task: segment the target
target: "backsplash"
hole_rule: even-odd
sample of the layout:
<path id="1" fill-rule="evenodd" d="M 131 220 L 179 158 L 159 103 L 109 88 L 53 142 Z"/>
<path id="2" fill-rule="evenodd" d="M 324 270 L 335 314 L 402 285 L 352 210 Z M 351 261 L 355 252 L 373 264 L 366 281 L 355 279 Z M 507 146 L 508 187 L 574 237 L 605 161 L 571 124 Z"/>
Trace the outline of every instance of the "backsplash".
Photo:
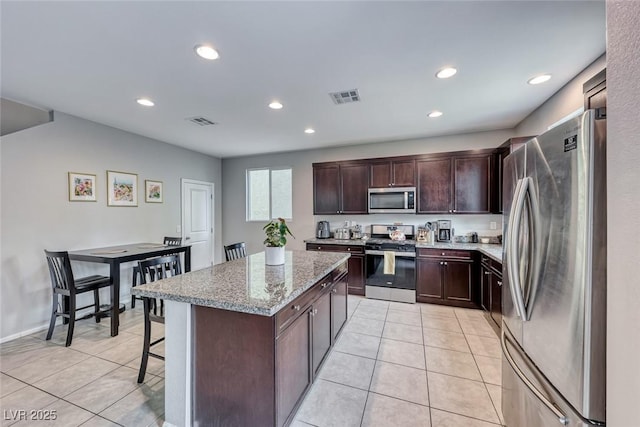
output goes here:
<path id="1" fill-rule="evenodd" d="M 335 229 L 347 226 L 351 227 L 357 224 L 362 226 L 363 232 L 369 234 L 371 224 L 386 224 L 401 223 L 405 225 L 414 225 L 416 229 L 425 225 L 426 222 L 434 222 L 438 220 L 451 220 L 454 231 L 454 236 L 461 235 L 465 235 L 471 232 L 477 232 L 479 236 L 496 236 L 502 234 L 502 215 L 496 214 L 472 215 L 426 215 L 404 214 L 371 214 L 367 215 L 342 215 L 324 216 L 318 215 L 313 218 L 317 221 L 325 220 L 330 222 L 331 233 L 334 233 Z M 492 222 L 495 222 L 496 229 L 491 229 Z"/>

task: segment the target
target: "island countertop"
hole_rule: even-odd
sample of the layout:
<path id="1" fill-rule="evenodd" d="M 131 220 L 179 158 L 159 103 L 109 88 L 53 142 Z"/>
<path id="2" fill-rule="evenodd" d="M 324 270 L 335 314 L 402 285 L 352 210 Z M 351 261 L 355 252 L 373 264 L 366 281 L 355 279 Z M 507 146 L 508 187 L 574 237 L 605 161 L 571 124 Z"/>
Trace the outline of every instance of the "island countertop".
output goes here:
<path id="1" fill-rule="evenodd" d="M 132 295 L 156 298 L 233 311 L 268 316 L 272 316 L 348 259 L 351 254 L 345 253 L 334 253 L 298 251 L 287 251 L 285 255 L 285 264 L 280 266 L 265 266 L 265 254 L 262 252 L 243 258 L 144 285 L 140 285 L 132 288 Z"/>

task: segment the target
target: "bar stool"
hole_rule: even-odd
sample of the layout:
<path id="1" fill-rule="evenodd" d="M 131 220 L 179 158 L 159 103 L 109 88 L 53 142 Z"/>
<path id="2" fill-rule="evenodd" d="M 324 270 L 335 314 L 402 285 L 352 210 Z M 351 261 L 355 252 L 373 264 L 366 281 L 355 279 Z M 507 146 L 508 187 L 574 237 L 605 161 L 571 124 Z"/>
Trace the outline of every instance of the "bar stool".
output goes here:
<path id="1" fill-rule="evenodd" d="M 180 246 L 182 241 L 182 237 L 171 237 L 165 236 L 163 240 L 163 245 L 168 246 Z M 135 265 L 133 268 L 132 281 L 132 288 L 138 285 L 138 278 L 140 275 L 139 265 Z M 141 297 L 137 297 L 131 294 L 131 309 L 135 308 L 135 303 L 136 299 L 142 299 Z"/>
<path id="2" fill-rule="evenodd" d="M 112 284 L 110 278 L 105 276 L 95 275 L 74 279 L 67 250 L 57 252 L 44 250 L 46 257 L 52 285 L 52 311 L 49 328 L 47 333 L 46 340 L 50 340 L 54 330 L 56 319 L 59 316 L 68 319 L 68 328 L 65 346 L 71 346 L 76 317 L 76 311 L 88 308 L 94 306 L 94 312 L 87 317 L 95 316 L 96 323 L 100 322 L 100 314 L 107 313 L 110 309 L 100 310 L 99 289 L 104 287 L 108 287 Z M 76 307 L 76 296 L 91 291 L 94 293 L 94 304 L 90 304 L 82 307 Z M 62 309 L 59 309 L 58 295 L 62 295 L 63 299 Z M 67 304 L 63 303 L 68 300 Z"/>
<path id="3" fill-rule="evenodd" d="M 165 340 L 164 336 L 152 342 L 151 341 L 151 322 L 164 324 L 164 305 L 162 300 L 160 300 L 160 309 L 158 315 L 158 301 L 154 298 L 142 297 L 144 308 L 144 330 L 143 351 L 137 383 L 143 383 L 145 375 L 149 356 L 159 359 L 164 360 L 164 356 L 154 353 L 150 351 L 151 347 Z M 171 255 L 140 261 L 138 264 L 141 275 L 141 285 L 181 274 L 180 255 Z"/>

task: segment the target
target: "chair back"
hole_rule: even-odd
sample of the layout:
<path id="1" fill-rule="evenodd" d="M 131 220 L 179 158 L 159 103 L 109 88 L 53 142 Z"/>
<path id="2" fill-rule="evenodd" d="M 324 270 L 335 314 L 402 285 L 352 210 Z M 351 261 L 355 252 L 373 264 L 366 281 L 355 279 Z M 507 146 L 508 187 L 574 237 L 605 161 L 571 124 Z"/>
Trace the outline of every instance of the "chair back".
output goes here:
<path id="1" fill-rule="evenodd" d="M 169 246 L 180 246 L 182 242 L 182 238 L 180 237 L 171 237 L 165 236 L 163 242 L 164 245 Z"/>
<path id="2" fill-rule="evenodd" d="M 181 274 L 181 267 L 179 255 L 171 255 L 160 257 L 139 261 L 138 265 L 140 270 L 141 285 L 166 278 L 175 276 Z"/>
<path id="3" fill-rule="evenodd" d="M 69 257 L 67 251 L 61 251 L 57 252 L 45 250 L 49 272 L 51 277 L 51 283 L 53 288 L 71 292 L 75 292 L 74 279 Z"/>
<path id="4" fill-rule="evenodd" d="M 229 261 L 237 259 L 247 257 L 246 251 L 246 247 L 245 242 L 240 242 L 234 244 L 228 245 L 224 247 L 225 251 L 226 261 Z"/>

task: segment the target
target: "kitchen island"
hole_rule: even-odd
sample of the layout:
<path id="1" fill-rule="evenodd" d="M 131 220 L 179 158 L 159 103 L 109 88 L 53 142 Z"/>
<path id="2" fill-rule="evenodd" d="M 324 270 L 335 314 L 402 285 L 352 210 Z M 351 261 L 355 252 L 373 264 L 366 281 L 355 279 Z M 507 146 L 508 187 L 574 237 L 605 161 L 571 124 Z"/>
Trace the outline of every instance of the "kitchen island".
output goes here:
<path id="1" fill-rule="evenodd" d="M 170 425 L 280 426 L 288 425 L 347 319 L 347 264 L 349 253 L 287 252 L 285 264 L 281 266 L 265 266 L 264 252 L 135 288 L 134 295 L 165 299 L 165 421 Z"/>

